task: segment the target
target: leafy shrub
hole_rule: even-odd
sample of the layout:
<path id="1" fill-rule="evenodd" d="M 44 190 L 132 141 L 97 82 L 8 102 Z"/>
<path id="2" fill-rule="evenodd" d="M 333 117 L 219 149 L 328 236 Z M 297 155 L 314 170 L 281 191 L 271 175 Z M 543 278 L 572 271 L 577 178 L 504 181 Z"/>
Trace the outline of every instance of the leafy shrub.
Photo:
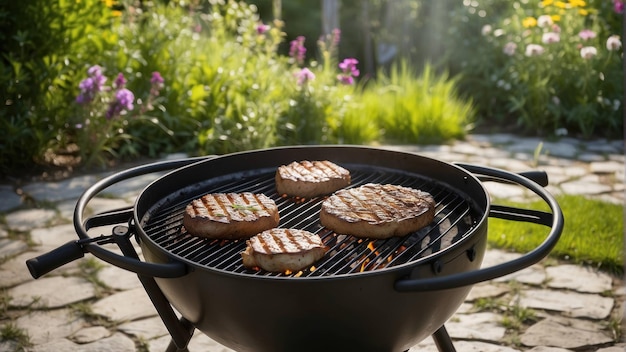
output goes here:
<path id="1" fill-rule="evenodd" d="M 445 84 L 446 77 L 427 76 L 419 79 L 408 69 L 397 71 L 392 78 L 356 84 L 361 72 L 356 59 L 339 57 L 339 32 L 317 41 L 320 51 L 319 60 L 305 58 L 304 36 L 288 44 L 294 51 L 282 56 L 279 50 L 284 41 L 283 22 L 262 23 L 254 6 L 234 1 L 222 2 L 202 1 L 189 3 L 181 1 L 162 3 L 125 1 L 110 9 L 107 2 L 88 0 L 92 13 L 77 5 L 62 2 L 55 11 L 55 22 L 47 25 L 64 29 L 53 33 L 53 40 L 64 44 L 32 57 L 21 53 L 19 45 L 10 46 L 2 62 L 2 80 L 7 82 L 7 103 L 18 102 L 3 112 L 5 130 L 13 134 L 3 137 L 2 173 L 14 172 L 18 165 L 28 166 L 33 162 L 46 162 L 42 156 L 45 150 L 55 158 L 64 152 L 76 153 L 84 165 L 105 163 L 109 161 L 179 151 L 195 154 L 217 154 L 281 145 L 331 143 L 365 144 L 384 141 L 383 127 L 394 140 L 416 142 L 441 138 L 461 137 L 466 123 L 440 103 L 455 103 L 456 97 L 449 90 L 455 83 Z M 407 104 L 414 129 L 393 129 L 389 114 L 399 112 L 376 106 L 391 103 Z M 101 90 L 92 92 L 88 79 L 95 79 L 93 72 L 86 76 L 95 64 L 99 67 L 99 74 L 114 84 L 100 85 Z M 48 78 L 39 80 L 20 74 L 21 59 L 31 63 L 31 71 Z M 165 83 L 156 96 L 150 76 L 159 72 Z M 390 84 L 394 84 L 403 94 L 378 96 Z M 14 87 L 23 82 L 34 84 L 36 89 L 20 90 Z M 417 118 L 412 117 L 428 106 L 436 106 Z M 453 118 L 442 124 L 440 118 L 449 114 Z M 42 10 L 40 6 L 32 5 L 31 12 Z M 124 77 L 123 85 L 113 78 Z M 461 125 L 450 129 L 453 120 Z M 28 144 L 28 150 L 20 149 L 22 143 Z M 19 133 L 27 135 L 28 139 L 20 139 Z M 125 97 L 116 96 L 124 91 Z"/>
<path id="2" fill-rule="evenodd" d="M 82 74 L 83 62 L 94 60 L 106 45 L 102 38 L 106 36 L 114 19 L 110 10 L 100 0 L 45 2 L 33 0 L 15 2 L 5 1 L 0 6 L 0 93 L 3 105 L 0 114 L 0 175 L 13 170 L 31 169 L 36 162 L 43 162 L 45 151 L 52 145 L 60 143 L 70 114 L 69 104 L 74 98 L 73 88 L 78 81 L 77 75 Z"/>
<path id="3" fill-rule="evenodd" d="M 514 119 L 520 127 L 531 133 L 581 135 L 586 137 L 611 131 L 612 137 L 619 136 L 622 130 L 623 107 L 621 101 L 623 94 L 622 79 L 623 75 L 621 41 L 605 16 L 615 16 L 614 13 L 601 12 L 580 0 L 558 1 L 545 0 L 538 2 L 510 2 L 506 1 L 464 2 L 464 9 L 454 13 L 456 27 L 451 29 L 452 38 L 459 37 L 461 33 L 473 33 L 472 37 L 464 36 L 461 43 L 455 42 L 452 50 L 456 52 L 459 65 L 453 68 L 462 72 L 461 87 L 472 96 L 484 119 L 505 124 Z"/>

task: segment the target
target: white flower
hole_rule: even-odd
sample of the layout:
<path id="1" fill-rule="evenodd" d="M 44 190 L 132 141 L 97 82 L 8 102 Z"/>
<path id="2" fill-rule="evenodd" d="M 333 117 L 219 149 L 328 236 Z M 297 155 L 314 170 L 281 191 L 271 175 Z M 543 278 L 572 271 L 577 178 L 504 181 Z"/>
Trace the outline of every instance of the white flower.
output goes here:
<path id="1" fill-rule="evenodd" d="M 595 47 L 589 46 L 587 46 L 580 49 L 580 53 L 582 58 L 587 60 L 592 58 L 596 56 L 597 54 L 597 50 Z"/>
<path id="2" fill-rule="evenodd" d="M 552 20 L 551 16 L 547 15 L 541 15 L 543 16 L 539 16 L 537 20 L 537 26 L 543 28 L 550 26 L 553 24 L 553 20 Z"/>
<path id="3" fill-rule="evenodd" d="M 503 53 L 509 56 L 510 56 L 514 55 L 517 48 L 517 44 L 513 42 L 507 42 L 503 48 Z"/>
<path id="4" fill-rule="evenodd" d="M 499 37 L 505 34 L 504 30 L 502 29 L 497 29 L 494 31 L 494 35 L 495 37 Z"/>
<path id="5" fill-rule="evenodd" d="M 558 33 L 552 32 L 547 32 L 542 35 L 542 43 L 547 44 L 555 43 L 560 41 L 560 36 Z"/>
<path id="6" fill-rule="evenodd" d="M 529 57 L 541 55 L 545 50 L 541 45 L 535 44 L 528 44 L 526 47 L 525 51 L 525 55 Z"/>
<path id="7" fill-rule="evenodd" d="M 481 30 L 481 33 L 484 37 L 492 32 L 492 26 L 490 25 L 484 25 Z"/>
<path id="8" fill-rule="evenodd" d="M 616 99 L 613 102 L 613 110 L 616 111 L 618 110 L 621 104 L 620 100 Z"/>
<path id="9" fill-rule="evenodd" d="M 619 36 L 617 35 L 611 35 L 607 40 L 606 45 L 607 49 L 611 51 L 615 51 L 619 50 L 622 46 L 622 44 Z"/>

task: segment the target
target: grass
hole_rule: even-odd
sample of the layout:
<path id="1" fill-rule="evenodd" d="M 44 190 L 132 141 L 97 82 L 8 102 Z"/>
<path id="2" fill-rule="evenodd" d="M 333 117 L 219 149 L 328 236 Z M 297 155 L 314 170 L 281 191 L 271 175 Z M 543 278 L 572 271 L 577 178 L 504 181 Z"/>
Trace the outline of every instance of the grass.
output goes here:
<path id="1" fill-rule="evenodd" d="M 556 198 L 564 214 L 565 224 L 560 240 L 552 251 L 551 256 L 567 260 L 574 263 L 593 266 L 612 274 L 621 275 L 624 271 L 623 253 L 624 243 L 623 206 L 597 200 L 593 200 L 577 195 L 561 195 Z M 541 225 L 490 218 L 488 243 L 493 247 L 507 249 L 522 253 L 528 252 L 544 240 L 549 228 Z M 498 200 L 493 203 L 523 208 L 550 211 L 542 201 L 534 202 L 527 204 Z"/>

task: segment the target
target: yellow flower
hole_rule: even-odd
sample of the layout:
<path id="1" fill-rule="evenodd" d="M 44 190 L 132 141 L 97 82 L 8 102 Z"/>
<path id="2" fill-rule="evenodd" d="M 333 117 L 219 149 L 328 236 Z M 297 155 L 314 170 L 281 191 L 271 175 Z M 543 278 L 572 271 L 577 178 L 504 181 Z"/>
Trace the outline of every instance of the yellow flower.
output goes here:
<path id="1" fill-rule="evenodd" d="M 571 7 L 584 7 L 586 6 L 586 2 L 582 0 L 569 0 L 569 5 L 570 3 Z"/>
<path id="2" fill-rule="evenodd" d="M 554 0 L 544 0 L 540 2 L 540 7 L 545 7 L 549 6 L 553 4 Z"/>
<path id="3" fill-rule="evenodd" d="M 117 4 L 117 1 L 115 0 L 102 0 L 105 4 L 106 7 L 110 8 Z"/>
<path id="4" fill-rule="evenodd" d="M 556 22 L 560 21 L 561 17 L 560 15 L 551 15 L 551 17 L 553 21 L 553 22 L 557 23 Z"/>
<path id="5" fill-rule="evenodd" d="M 568 8 L 568 4 L 562 1 L 556 1 L 554 5 L 559 8 L 561 9 L 565 9 Z"/>
<path id="6" fill-rule="evenodd" d="M 111 11 L 112 16 L 115 17 L 121 17 L 122 15 L 122 11 L 116 10 L 112 10 L 114 11 Z"/>
<path id="7" fill-rule="evenodd" d="M 522 22 L 523 27 L 528 28 L 533 27 L 537 25 L 537 20 L 533 17 L 526 17 Z"/>

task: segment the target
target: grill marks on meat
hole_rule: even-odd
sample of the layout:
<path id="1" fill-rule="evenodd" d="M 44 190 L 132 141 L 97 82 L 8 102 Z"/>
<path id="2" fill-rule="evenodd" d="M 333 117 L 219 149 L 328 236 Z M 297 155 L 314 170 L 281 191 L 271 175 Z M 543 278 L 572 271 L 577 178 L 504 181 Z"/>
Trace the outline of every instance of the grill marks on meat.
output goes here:
<path id="1" fill-rule="evenodd" d="M 265 195 L 246 192 L 244 193 L 222 193 L 208 194 L 194 200 L 187 205 L 183 218 L 183 224 L 187 231 L 193 235 L 216 239 L 239 239 L 248 238 L 260 232 L 277 226 L 279 222 L 279 216 L 278 209 L 274 201 Z"/>
<path id="2" fill-rule="evenodd" d="M 329 194 L 350 184 L 350 172 L 346 169 L 331 162 L 326 160 L 322 161 L 306 161 L 294 162 L 287 165 L 283 165 L 278 168 L 275 177 L 277 193 L 296 197 L 311 198 L 323 195 Z"/>
<path id="3" fill-rule="evenodd" d="M 274 272 L 297 271 L 307 268 L 317 261 L 322 258 L 328 249 L 324 244 L 319 236 L 304 230 L 276 228 L 264 231 L 246 241 L 247 246 L 244 252 L 241 253 L 244 267 L 253 268 L 258 267 L 268 271 Z"/>
<path id="4" fill-rule="evenodd" d="M 436 204 L 433 198 L 429 193 L 406 187 L 395 185 L 383 185 L 370 183 L 359 187 L 338 191 L 323 202 L 320 217 L 321 224 L 337 233 L 361 237 L 379 239 L 406 235 L 428 225 L 434 218 Z"/>

